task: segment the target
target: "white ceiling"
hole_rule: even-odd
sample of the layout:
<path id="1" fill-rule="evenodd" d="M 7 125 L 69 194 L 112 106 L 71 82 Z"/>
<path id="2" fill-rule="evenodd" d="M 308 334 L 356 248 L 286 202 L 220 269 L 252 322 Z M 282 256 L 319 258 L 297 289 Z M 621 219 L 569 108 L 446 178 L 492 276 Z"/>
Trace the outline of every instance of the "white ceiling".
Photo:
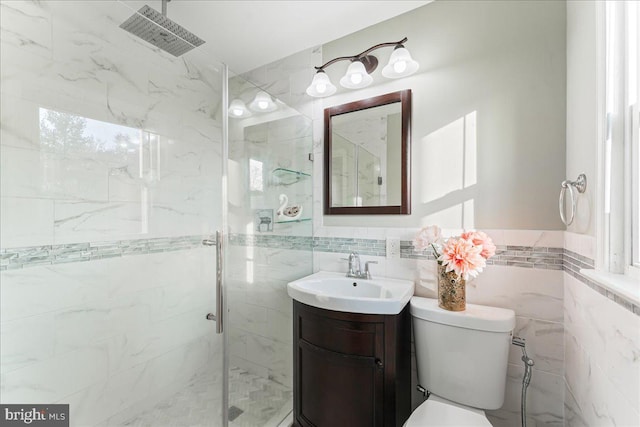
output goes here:
<path id="1" fill-rule="evenodd" d="M 269 63 L 305 49 L 329 42 L 428 3 L 429 1 L 378 0 L 374 1 L 341 1 L 293 0 L 276 1 L 266 0 L 241 0 L 229 1 L 207 0 L 173 0 L 168 5 L 168 17 L 206 41 L 200 49 L 204 49 L 229 66 L 232 71 L 241 73 Z M 161 11 L 161 1 L 157 0 L 142 2 Z M 130 4 L 139 2 L 125 1 Z"/>

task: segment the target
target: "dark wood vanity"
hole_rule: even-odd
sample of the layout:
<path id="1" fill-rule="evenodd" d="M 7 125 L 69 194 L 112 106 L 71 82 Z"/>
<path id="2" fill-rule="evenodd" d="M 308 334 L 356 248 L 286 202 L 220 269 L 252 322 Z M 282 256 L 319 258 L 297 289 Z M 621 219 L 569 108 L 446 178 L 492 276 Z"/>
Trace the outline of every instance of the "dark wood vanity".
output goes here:
<path id="1" fill-rule="evenodd" d="M 402 426 L 410 414 L 410 374 L 410 317 L 408 304 L 398 315 L 357 314 L 320 309 L 294 300 L 294 427 L 383 427 Z"/>

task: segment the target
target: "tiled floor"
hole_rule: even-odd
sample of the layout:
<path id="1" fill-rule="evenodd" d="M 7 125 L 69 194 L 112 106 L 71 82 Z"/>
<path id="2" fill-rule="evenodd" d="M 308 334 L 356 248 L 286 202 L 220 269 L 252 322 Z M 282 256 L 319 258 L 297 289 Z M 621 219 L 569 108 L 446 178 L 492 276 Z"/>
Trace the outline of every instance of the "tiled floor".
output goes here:
<path id="1" fill-rule="evenodd" d="M 229 377 L 230 401 L 229 405 L 238 408 L 244 412 L 228 424 L 234 427 L 255 427 L 260 426 L 277 427 L 292 409 L 292 392 L 290 388 L 262 377 L 251 374 L 239 368 L 231 368 Z"/>
<path id="2" fill-rule="evenodd" d="M 228 424 L 233 427 L 277 427 L 292 409 L 292 391 L 287 387 L 264 378 L 252 374 L 239 368 L 231 368 L 229 378 L 230 390 L 229 403 L 230 407 L 235 407 L 229 412 L 236 417 Z M 153 408 L 142 413 L 129 420 L 123 425 L 137 427 L 193 427 L 197 426 L 218 427 L 220 423 L 218 411 L 212 409 L 213 399 L 220 396 L 220 385 L 213 375 L 201 375 L 197 380 L 181 391 L 159 403 Z"/>

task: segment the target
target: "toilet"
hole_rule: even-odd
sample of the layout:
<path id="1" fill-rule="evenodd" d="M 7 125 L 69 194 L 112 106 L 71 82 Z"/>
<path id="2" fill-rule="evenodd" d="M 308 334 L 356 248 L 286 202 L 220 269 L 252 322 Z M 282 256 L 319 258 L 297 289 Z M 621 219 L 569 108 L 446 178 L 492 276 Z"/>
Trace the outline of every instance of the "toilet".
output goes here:
<path id="1" fill-rule="evenodd" d="M 515 321 L 515 314 L 512 310 L 471 304 L 466 304 L 466 310 L 459 312 L 449 311 L 439 308 L 437 299 L 414 297 L 409 301 L 412 318 L 418 376 L 418 384 L 430 393 L 429 398 L 413 411 L 403 427 L 491 426 L 483 410 L 499 409 L 504 401 L 509 348 Z"/>

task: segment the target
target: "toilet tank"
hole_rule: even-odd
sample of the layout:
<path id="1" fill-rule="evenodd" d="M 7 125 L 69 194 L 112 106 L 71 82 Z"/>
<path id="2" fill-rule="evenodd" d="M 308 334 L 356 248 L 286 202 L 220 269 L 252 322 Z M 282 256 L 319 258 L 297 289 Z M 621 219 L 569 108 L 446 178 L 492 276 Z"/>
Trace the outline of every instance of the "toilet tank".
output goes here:
<path id="1" fill-rule="evenodd" d="M 457 312 L 449 311 L 439 308 L 437 299 L 413 297 L 410 304 L 413 326 L 419 384 L 427 390 L 436 395 L 461 404 L 483 409 L 497 409 L 503 406 L 507 373 L 509 347 L 511 343 L 512 330 L 515 326 L 515 314 L 512 310 L 471 304 L 467 304 L 465 311 Z"/>

